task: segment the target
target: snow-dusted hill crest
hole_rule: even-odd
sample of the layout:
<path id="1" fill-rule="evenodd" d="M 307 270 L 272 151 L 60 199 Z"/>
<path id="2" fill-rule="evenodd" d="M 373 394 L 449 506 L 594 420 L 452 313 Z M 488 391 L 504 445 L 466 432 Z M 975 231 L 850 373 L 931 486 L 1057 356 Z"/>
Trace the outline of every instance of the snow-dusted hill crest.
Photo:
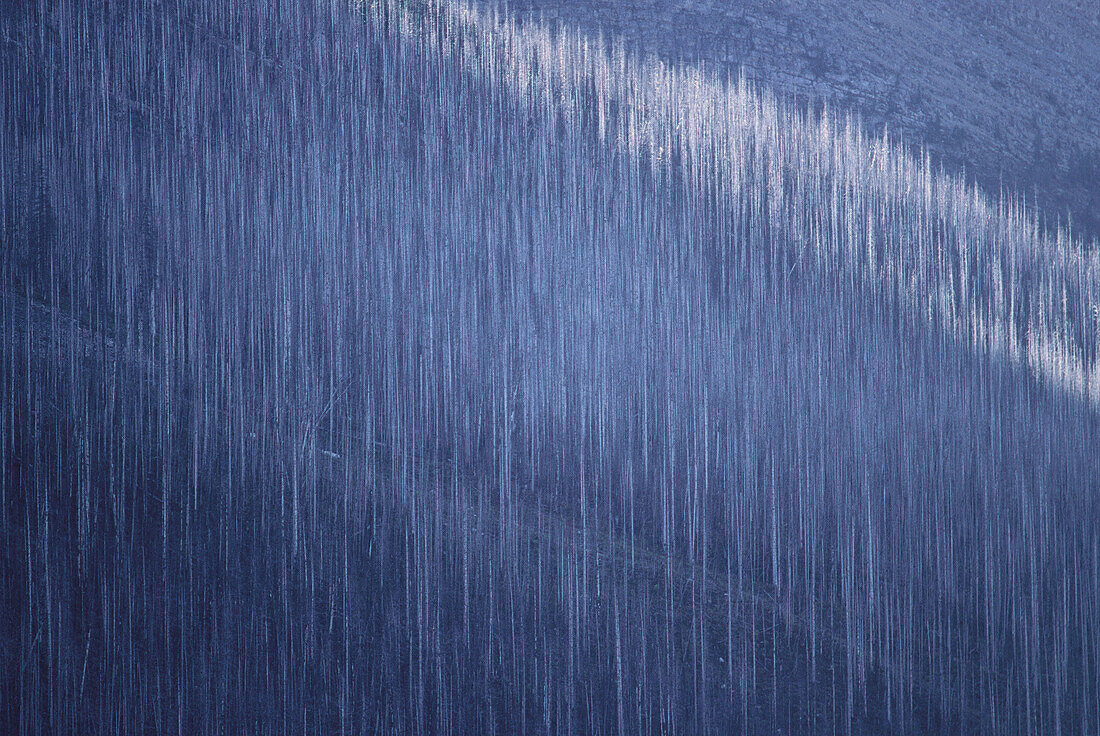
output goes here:
<path id="1" fill-rule="evenodd" d="M 437 3 L 422 25 L 406 15 L 403 33 L 424 35 L 462 68 L 492 85 L 504 85 L 527 104 L 552 108 L 565 126 L 587 127 L 657 170 L 664 167 L 700 196 L 752 204 L 778 233 L 766 245 L 816 259 L 826 270 L 855 273 L 869 292 L 888 295 L 913 319 L 932 322 L 960 344 L 1024 364 L 1046 384 L 1100 406 L 1100 251 L 1077 241 L 1061 228 L 1052 232 L 1040 226 L 1038 215 L 1010 193 L 997 199 L 932 165 L 928 157 L 915 158 L 889 137 L 869 139 L 850 116 L 826 110 L 820 115 L 795 108 L 737 78 L 693 65 L 671 65 L 654 57 L 640 58 L 616 44 L 567 28 L 517 20 L 494 9 L 487 10 L 458 1 Z"/>
<path id="2" fill-rule="evenodd" d="M 1037 3 L 1024 0 L 985 0 L 963 3 L 943 0 L 745 0 L 735 3 L 713 0 L 479 0 L 482 6 L 496 2 L 518 17 L 541 18 L 622 39 L 632 48 L 668 59 L 702 62 L 743 71 L 751 80 L 783 97 L 859 112 L 867 129 L 879 134 L 885 126 L 911 144 L 923 145 L 954 174 L 964 171 L 992 193 L 1004 189 L 1025 193 L 1048 219 L 1071 217 L 1076 231 L 1095 237 L 1100 209 L 1100 90 L 1100 13 L 1094 3 L 1066 0 Z"/>

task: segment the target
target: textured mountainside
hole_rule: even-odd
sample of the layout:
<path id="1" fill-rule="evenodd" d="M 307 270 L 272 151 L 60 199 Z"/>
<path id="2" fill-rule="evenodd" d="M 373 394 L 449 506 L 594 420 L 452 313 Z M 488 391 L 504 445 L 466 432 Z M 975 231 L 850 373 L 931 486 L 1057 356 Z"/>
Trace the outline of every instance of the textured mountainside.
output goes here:
<path id="1" fill-rule="evenodd" d="M 838 109 L 859 112 L 868 128 L 877 132 L 885 126 L 909 143 L 926 147 L 948 170 L 968 172 L 995 197 L 1001 186 L 1028 196 L 1050 218 L 1072 217 L 1074 229 L 1092 238 L 1100 232 L 1100 4 L 1078 0 L 957 2 L 912 0 L 702 0 L 695 2 L 664 0 L 502 0 L 505 7 L 624 39 L 633 47 L 672 59 L 715 62 L 738 70 L 782 95 L 802 101 L 827 101 Z"/>
<path id="2" fill-rule="evenodd" d="M 489 17 L 456 0 L 104 0 L 37 0 L 19 5 L 0 28 L 0 540 L 0 733 L 609 734 L 1095 734 L 1100 720 L 1100 258 L 1024 206 L 997 202 L 835 115 L 795 110 L 766 91 L 595 45 L 589 33 Z"/>

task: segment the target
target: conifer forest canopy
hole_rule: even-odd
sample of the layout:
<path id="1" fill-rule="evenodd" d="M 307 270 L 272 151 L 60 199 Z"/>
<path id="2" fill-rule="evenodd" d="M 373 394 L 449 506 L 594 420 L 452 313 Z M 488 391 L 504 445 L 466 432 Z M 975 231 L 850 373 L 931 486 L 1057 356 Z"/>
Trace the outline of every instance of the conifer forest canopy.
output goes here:
<path id="1" fill-rule="evenodd" d="M 725 66 L 655 56 L 565 19 L 464 0 L 18 0 L 0 11 L 0 732 L 14 734 L 670 734 L 997 734 L 1089 736 L 1100 732 L 1100 248 L 1018 189 L 980 187 L 910 141 L 868 130 L 848 108 L 795 102 Z"/>

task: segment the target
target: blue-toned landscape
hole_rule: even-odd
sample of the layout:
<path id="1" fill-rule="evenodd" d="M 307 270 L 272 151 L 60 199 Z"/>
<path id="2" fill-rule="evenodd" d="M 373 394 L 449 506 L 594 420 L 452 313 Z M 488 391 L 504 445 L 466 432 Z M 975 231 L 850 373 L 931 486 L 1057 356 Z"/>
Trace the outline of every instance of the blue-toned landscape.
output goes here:
<path id="1" fill-rule="evenodd" d="M 0 460 L 0 732 L 16 734 L 1014 734 L 1100 734 L 1100 247 L 1100 116 L 1087 104 L 1100 86 L 1100 15 L 1062 1 L 1045 22 L 1002 0 L 977 19 L 947 9 L 925 21 L 861 0 L 844 34 L 819 23 L 810 43 L 805 29 L 828 5 L 746 3 L 736 23 L 707 1 L 688 18 L 657 3 L 614 12 L 604 0 L 470 4 L 461 0 L 99 0 L 20 1 L 0 12 Z M 1078 23 L 1057 46 L 1000 68 L 1036 81 L 974 87 L 975 61 L 953 73 L 905 34 L 960 38 L 982 26 L 989 61 L 1016 56 L 1004 33 L 1039 34 L 1071 17 Z M 890 41 L 912 64 L 896 74 L 903 105 L 883 104 L 867 74 L 888 64 Z M 1025 153 L 1011 142 L 1031 134 L 1058 144 Z M 754 46 L 729 50 L 751 28 Z"/>

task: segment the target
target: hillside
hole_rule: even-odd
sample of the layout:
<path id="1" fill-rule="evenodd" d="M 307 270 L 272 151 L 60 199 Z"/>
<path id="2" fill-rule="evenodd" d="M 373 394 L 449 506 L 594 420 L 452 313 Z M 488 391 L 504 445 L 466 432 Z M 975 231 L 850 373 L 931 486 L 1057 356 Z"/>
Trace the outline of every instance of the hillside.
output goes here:
<path id="1" fill-rule="evenodd" d="M 1016 197 L 993 198 L 886 136 L 868 135 L 846 110 L 804 110 L 766 88 L 691 65 L 669 65 L 573 27 L 489 16 L 458 2 L 253 3 L 194 0 L 182 4 L 61 2 L 7 18 L 0 201 L 5 242 L 0 299 L 1 590 L 0 717 L 3 732 L 724 734 L 1071 733 L 1100 724 L 1100 258 Z"/>

